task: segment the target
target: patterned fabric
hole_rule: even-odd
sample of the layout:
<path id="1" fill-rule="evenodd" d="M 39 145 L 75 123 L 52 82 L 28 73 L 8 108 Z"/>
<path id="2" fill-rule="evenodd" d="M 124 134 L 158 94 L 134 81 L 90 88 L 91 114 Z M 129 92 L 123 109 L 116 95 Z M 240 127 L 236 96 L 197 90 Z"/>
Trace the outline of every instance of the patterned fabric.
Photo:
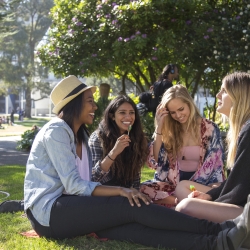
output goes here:
<path id="1" fill-rule="evenodd" d="M 106 172 L 102 170 L 100 164 L 103 158 L 103 151 L 102 147 L 101 142 L 96 131 L 91 134 L 91 135 L 89 139 L 89 144 L 90 150 L 92 154 L 92 160 L 93 164 L 92 173 L 92 181 L 99 182 L 102 184 L 112 185 L 116 185 L 120 186 L 121 185 L 117 179 L 116 181 L 114 176 L 113 178 L 112 172 L 110 170 Z M 140 185 L 140 174 L 139 172 L 135 179 L 131 184 L 131 185 L 125 187 L 132 187 L 138 189 L 139 189 Z"/>
<path id="2" fill-rule="evenodd" d="M 200 161 L 198 169 L 190 179 L 190 180 L 204 185 L 208 185 L 212 183 L 221 182 L 225 180 L 224 169 L 223 171 L 224 153 L 223 144 L 218 126 L 214 123 L 206 119 L 202 119 L 201 124 L 201 128 Z M 163 144 L 160 149 L 158 160 L 158 162 L 154 159 L 153 152 L 153 141 L 150 145 L 150 152 L 147 163 L 149 167 L 156 170 L 154 177 L 154 180 L 147 181 L 141 184 L 141 190 L 142 192 L 149 195 L 153 199 L 157 200 L 162 199 L 174 194 L 175 188 L 179 181 L 179 165 L 178 161 L 173 158 L 172 154 L 167 154 Z"/>

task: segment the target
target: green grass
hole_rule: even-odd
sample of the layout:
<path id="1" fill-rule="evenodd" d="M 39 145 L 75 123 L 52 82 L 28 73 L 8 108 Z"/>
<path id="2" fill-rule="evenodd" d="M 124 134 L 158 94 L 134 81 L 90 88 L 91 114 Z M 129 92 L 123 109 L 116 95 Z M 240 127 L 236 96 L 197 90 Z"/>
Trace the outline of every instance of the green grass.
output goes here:
<path id="1" fill-rule="evenodd" d="M 32 250 L 60 250 L 64 249 L 71 250 L 117 250 L 152 250 L 156 248 L 146 247 L 141 245 L 128 243 L 127 242 L 111 241 L 102 242 L 91 237 L 83 236 L 72 239 L 58 240 L 50 240 L 43 238 L 27 238 L 19 234 L 20 232 L 24 232 L 32 229 L 28 219 L 24 217 L 22 211 L 17 213 L 0 214 L 0 250 L 25 250 L 23 249 Z M 25 172 L 25 166 L 13 165 L 15 166 L 0 166 L 0 190 L 10 193 L 10 197 L 7 199 L 23 199 L 23 184 Z M 144 167 L 142 175 L 142 181 L 151 179 L 153 175 L 153 171 L 146 167 Z"/>
<path id="2" fill-rule="evenodd" d="M 16 124 L 17 124 L 27 127 L 31 128 L 34 125 L 38 125 L 36 126 L 41 127 L 48 122 L 51 118 L 24 118 L 24 120 L 22 121 L 17 120 L 16 118 L 15 123 Z"/>
<path id="3" fill-rule="evenodd" d="M 0 190 L 3 191 L 10 193 L 10 197 L 8 199 L 14 200 L 17 199 L 23 199 L 23 183 L 25 172 L 25 167 L 23 166 L 16 165 L 12 166 L 0 166 Z"/>
<path id="4" fill-rule="evenodd" d="M 40 127 L 41 127 L 51 119 L 54 117 L 38 117 L 26 118 L 26 117 L 22 120 L 24 121 L 19 121 L 18 119 L 18 115 L 14 115 L 14 123 L 20 125 L 30 128 L 34 125 L 36 125 Z M 7 124 L 3 124 L 3 126 L 7 126 Z M 7 117 L 7 115 L 4 116 Z"/>
<path id="5" fill-rule="evenodd" d="M 18 119 L 15 119 L 15 123 L 14 121 L 15 126 L 11 126 L 7 124 L 3 124 L 4 129 L 1 129 L 0 132 L 0 136 L 2 137 L 7 136 L 11 136 L 20 135 L 25 132 L 23 131 L 30 130 L 31 130 L 32 126 L 35 125 L 36 125 L 41 128 L 45 124 L 52 118 L 49 117 L 38 117 L 34 118 L 29 118 L 31 119 L 26 118 L 25 117 L 23 121 L 18 121 Z"/>
<path id="6" fill-rule="evenodd" d="M 155 171 L 146 166 L 144 166 L 144 168 L 142 170 L 141 182 L 143 182 L 147 180 L 153 179 L 154 173 Z"/>

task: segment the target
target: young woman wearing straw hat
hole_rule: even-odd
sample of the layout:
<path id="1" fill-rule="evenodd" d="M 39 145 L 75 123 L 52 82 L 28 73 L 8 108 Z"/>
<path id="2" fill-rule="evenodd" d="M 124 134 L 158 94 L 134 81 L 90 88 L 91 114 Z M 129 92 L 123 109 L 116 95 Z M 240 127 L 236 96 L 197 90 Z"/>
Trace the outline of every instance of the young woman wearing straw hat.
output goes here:
<path id="1" fill-rule="evenodd" d="M 34 230 L 41 236 L 60 239 L 74 237 L 94 232 L 100 237 L 106 237 L 110 239 L 124 240 L 156 247 L 160 246 L 179 249 L 222 249 L 219 244 L 224 244 L 228 240 L 238 247 L 249 232 L 249 202 L 243 214 L 236 223 L 223 225 L 196 219 L 167 208 L 151 204 L 148 198 L 134 189 L 117 187 L 103 186 L 99 183 L 90 181 L 90 175 L 92 162 L 87 142 L 88 138 L 86 125 L 93 122 L 96 107 L 93 97 L 94 87 L 89 87 L 82 83 L 74 76 L 69 76 L 56 85 L 51 94 L 51 99 L 55 106 L 53 110 L 58 116 L 50 121 L 40 130 L 35 139 L 27 162 L 24 189 L 24 200 L 25 210 Z M 224 239 L 222 229 L 230 230 L 232 234 Z"/>

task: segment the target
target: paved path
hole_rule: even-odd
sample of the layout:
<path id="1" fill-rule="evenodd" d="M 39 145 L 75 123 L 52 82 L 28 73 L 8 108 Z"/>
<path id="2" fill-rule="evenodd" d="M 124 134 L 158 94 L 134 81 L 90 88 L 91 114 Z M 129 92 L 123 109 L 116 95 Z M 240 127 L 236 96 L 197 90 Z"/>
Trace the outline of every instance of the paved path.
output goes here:
<path id="1" fill-rule="evenodd" d="M 28 158 L 29 152 L 20 151 L 16 150 L 17 142 L 18 141 L 21 139 L 21 136 L 9 136 L 5 137 L 0 137 L 0 166 L 5 165 L 26 165 L 27 160 Z"/>
<path id="2" fill-rule="evenodd" d="M 8 125 L 4 124 L 2 125 L 6 128 L 4 129 L 0 129 L 0 137 L 10 136 L 14 136 L 21 135 L 26 131 L 30 128 L 27 128 L 27 127 L 20 125 L 16 125 L 16 124 L 13 126 Z"/>

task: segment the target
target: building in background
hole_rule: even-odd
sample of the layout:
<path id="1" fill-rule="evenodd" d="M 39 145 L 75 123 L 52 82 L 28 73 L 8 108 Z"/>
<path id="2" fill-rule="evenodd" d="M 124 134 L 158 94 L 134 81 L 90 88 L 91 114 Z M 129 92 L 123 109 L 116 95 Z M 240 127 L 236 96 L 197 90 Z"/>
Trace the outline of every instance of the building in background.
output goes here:
<path id="1" fill-rule="evenodd" d="M 205 117 L 204 110 L 209 106 L 213 106 L 215 101 L 215 97 L 211 97 L 213 96 L 209 93 L 209 90 L 205 90 L 201 87 L 200 87 L 194 97 L 194 101 L 199 110 L 201 115 L 204 117 Z"/>
<path id="2" fill-rule="evenodd" d="M 17 114 L 20 109 L 25 111 L 25 93 L 21 88 L 18 95 L 14 94 L 10 94 L 6 96 L 2 95 L 1 97 L 0 95 L 0 114 L 4 114 L 9 115 L 13 109 Z M 38 101 L 32 101 L 31 117 L 32 116 L 49 116 L 47 117 L 54 116 L 52 112 L 53 107 L 54 107 L 49 97 L 41 99 L 41 95 L 40 91 L 36 91 L 34 90 L 31 94 L 31 98 Z M 44 80 L 48 82 L 49 82 L 52 89 L 62 78 L 56 78 L 54 74 L 52 72 L 48 74 L 48 78 Z M 85 82 L 85 78 L 78 78 L 83 82 Z"/>

